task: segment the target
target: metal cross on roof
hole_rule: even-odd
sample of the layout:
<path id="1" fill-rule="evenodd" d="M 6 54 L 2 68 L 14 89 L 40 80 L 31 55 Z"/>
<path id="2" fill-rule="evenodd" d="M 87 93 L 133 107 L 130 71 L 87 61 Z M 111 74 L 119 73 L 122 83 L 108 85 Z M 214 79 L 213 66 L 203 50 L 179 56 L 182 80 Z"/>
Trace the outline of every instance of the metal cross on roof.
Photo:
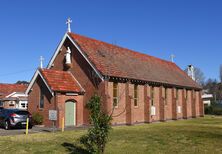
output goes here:
<path id="1" fill-rule="evenodd" d="M 69 17 L 66 22 L 66 23 L 68 27 L 67 28 L 67 32 L 71 32 L 71 25 L 72 21 L 70 17 Z"/>

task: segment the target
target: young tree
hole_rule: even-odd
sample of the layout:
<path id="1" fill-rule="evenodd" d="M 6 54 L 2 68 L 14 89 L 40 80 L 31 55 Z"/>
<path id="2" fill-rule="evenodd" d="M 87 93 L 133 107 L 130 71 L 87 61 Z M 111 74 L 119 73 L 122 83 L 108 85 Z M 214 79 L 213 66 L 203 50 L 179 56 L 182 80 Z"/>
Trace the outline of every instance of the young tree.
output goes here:
<path id="1" fill-rule="evenodd" d="M 80 143 L 81 143 L 86 147 L 89 152 L 101 154 L 104 153 L 105 149 L 105 146 L 108 140 L 109 130 L 110 132 L 111 126 L 111 116 L 104 112 L 101 107 L 101 101 L 99 96 L 95 95 L 89 100 L 89 101 L 86 106 L 90 112 L 90 122 L 92 126 L 88 129 L 88 133 L 80 138 Z"/>

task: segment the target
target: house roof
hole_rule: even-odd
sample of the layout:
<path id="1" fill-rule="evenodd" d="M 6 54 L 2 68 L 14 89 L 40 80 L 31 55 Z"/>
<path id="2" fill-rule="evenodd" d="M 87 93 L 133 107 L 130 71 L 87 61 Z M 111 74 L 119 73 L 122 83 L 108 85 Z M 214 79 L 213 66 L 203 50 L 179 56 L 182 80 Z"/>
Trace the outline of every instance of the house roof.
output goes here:
<path id="1" fill-rule="evenodd" d="M 68 34 L 90 61 L 102 75 L 106 76 L 119 77 L 139 80 L 146 81 L 162 83 L 179 86 L 186 87 L 201 89 L 201 87 L 195 82 L 182 70 L 174 63 L 164 60 L 145 54 L 121 47 L 104 42 L 83 36 L 76 34 L 72 33 L 68 33 Z"/>
<path id="2" fill-rule="evenodd" d="M 20 92 L 24 93 L 28 86 L 23 84 L 6 84 L 0 83 L 0 98 L 4 98 L 14 92 Z"/>
<path id="3" fill-rule="evenodd" d="M 45 69 L 41 69 L 39 70 L 42 76 L 45 80 L 52 91 L 67 92 L 82 92 L 84 91 L 81 86 L 78 82 L 70 72 L 61 71 L 57 70 Z"/>

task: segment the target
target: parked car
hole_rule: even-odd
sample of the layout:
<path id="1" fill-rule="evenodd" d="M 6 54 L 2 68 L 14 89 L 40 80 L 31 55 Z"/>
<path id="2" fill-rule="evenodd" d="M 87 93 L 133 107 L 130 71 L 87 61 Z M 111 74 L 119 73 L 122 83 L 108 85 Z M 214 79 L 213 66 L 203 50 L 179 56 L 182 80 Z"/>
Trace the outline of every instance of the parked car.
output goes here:
<path id="1" fill-rule="evenodd" d="M 0 111 L 0 126 L 4 127 L 7 130 L 13 128 L 25 128 L 26 126 L 27 118 L 29 118 L 29 129 L 33 128 L 32 127 L 32 116 L 29 112 L 25 110 L 13 109 L 3 109 L 1 110 Z"/>

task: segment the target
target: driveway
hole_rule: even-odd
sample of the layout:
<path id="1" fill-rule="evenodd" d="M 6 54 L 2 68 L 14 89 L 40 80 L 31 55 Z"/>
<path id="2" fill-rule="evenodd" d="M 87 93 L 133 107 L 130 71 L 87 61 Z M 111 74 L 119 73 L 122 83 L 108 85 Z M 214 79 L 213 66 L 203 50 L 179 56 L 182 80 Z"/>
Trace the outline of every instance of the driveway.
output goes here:
<path id="1" fill-rule="evenodd" d="M 16 129 L 6 130 L 2 128 L 0 128 L 0 136 L 5 136 L 18 135 L 25 134 L 26 130 L 24 129 Z M 51 128 L 46 128 L 34 127 L 31 129 L 29 129 L 29 134 L 37 133 L 48 132 L 53 132 L 53 129 Z"/>
<path id="2" fill-rule="evenodd" d="M 16 129 L 6 130 L 2 128 L 0 128 L 0 136 L 7 136 L 20 135 L 25 134 L 26 130 L 24 129 Z M 57 131 L 61 131 L 61 129 L 57 129 L 56 127 L 53 131 L 53 128 L 45 127 L 34 127 L 31 129 L 29 129 L 29 134 L 40 133 L 50 133 L 54 131 L 56 132 Z M 69 127 L 65 128 L 65 131 L 84 129 L 86 129 L 89 127 Z"/>

